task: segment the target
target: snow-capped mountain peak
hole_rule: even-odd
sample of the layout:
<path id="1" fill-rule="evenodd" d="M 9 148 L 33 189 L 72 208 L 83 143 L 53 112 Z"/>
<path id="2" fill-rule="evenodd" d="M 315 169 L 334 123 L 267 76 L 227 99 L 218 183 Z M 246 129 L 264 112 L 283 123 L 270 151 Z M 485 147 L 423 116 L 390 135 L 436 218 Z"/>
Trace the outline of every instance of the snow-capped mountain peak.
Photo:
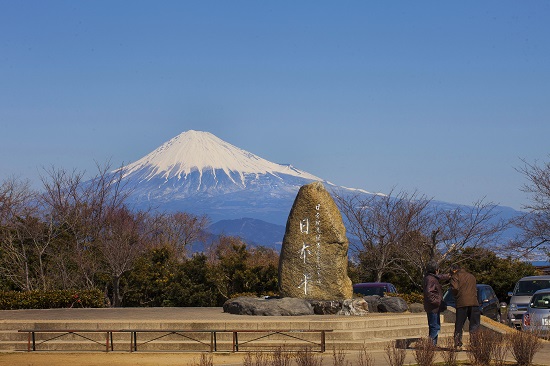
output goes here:
<path id="1" fill-rule="evenodd" d="M 286 215 L 294 197 L 301 186 L 311 182 L 324 180 L 288 165 L 276 164 L 224 141 L 210 133 L 192 130 L 183 133 L 168 141 L 144 157 L 122 168 L 122 173 L 126 182 L 125 186 L 131 191 L 131 201 L 136 208 L 154 206 L 168 210 L 175 210 L 202 214 L 207 213 L 211 218 L 224 219 L 239 218 L 248 213 L 261 212 L 266 221 L 279 221 Z M 284 202 L 285 208 L 281 211 L 279 202 Z"/>
<path id="2" fill-rule="evenodd" d="M 124 168 L 126 176 L 146 168 L 148 172 L 146 179 L 150 179 L 154 176 L 166 179 L 175 178 L 181 179 L 195 171 L 202 175 L 206 171 L 214 172 L 220 170 L 230 177 L 238 176 L 243 184 L 245 174 L 269 174 L 273 175 L 284 174 L 312 180 L 322 180 L 311 174 L 294 168 L 290 165 L 284 165 L 271 162 L 222 140 L 209 132 L 189 130 L 169 140 L 152 152 Z"/>
<path id="3" fill-rule="evenodd" d="M 212 222 L 250 218 L 246 222 L 254 227 L 252 231 L 257 237 L 275 231 L 279 237 L 272 242 L 281 241 L 290 210 L 300 187 L 313 181 L 322 181 L 331 192 L 338 195 L 373 195 L 365 190 L 342 187 L 290 166 L 273 163 L 224 141 L 210 133 L 191 130 L 180 134 L 137 161 L 122 168 L 125 181 L 123 185 L 129 194 L 128 199 L 129 206 L 136 209 L 157 210 L 163 212 L 186 212 L 198 215 L 206 215 Z M 232 233 L 236 223 L 227 223 L 217 228 L 219 232 Z M 271 227 L 252 222 L 253 219 L 281 226 L 281 230 L 275 230 Z M 265 244 L 266 238 L 262 237 L 259 242 Z"/>

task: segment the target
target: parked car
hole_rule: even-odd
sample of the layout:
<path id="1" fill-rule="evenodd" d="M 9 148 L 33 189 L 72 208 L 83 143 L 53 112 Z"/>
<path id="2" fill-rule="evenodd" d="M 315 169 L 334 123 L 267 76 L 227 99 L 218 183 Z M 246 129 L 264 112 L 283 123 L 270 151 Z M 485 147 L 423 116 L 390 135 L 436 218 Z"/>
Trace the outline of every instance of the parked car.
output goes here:
<path id="1" fill-rule="evenodd" d="M 546 333 L 550 333 L 550 288 L 547 289 L 539 290 L 534 293 L 527 307 L 527 309 L 522 319 L 521 328 L 522 330 Z"/>
<path id="2" fill-rule="evenodd" d="M 523 316 L 527 309 L 530 302 L 531 298 L 536 291 L 543 289 L 550 288 L 550 276 L 546 275 L 547 276 L 530 276 L 522 278 L 515 285 L 513 292 L 509 292 L 510 300 L 509 302 L 507 319 L 510 326 L 521 330 Z"/>
<path id="3" fill-rule="evenodd" d="M 490 285 L 484 284 L 477 284 L 477 294 L 481 316 L 482 315 L 486 316 L 500 323 L 502 319 L 500 303 L 493 289 Z M 447 305 L 456 308 L 456 304 L 455 299 L 450 288 L 444 294 L 443 298 Z"/>
<path id="4" fill-rule="evenodd" d="M 353 285 L 353 293 L 362 294 L 360 295 L 366 296 L 373 295 L 384 296 L 385 293 L 397 293 L 397 290 L 393 284 L 385 282 L 370 282 L 366 283 L 358 283 Z"/>

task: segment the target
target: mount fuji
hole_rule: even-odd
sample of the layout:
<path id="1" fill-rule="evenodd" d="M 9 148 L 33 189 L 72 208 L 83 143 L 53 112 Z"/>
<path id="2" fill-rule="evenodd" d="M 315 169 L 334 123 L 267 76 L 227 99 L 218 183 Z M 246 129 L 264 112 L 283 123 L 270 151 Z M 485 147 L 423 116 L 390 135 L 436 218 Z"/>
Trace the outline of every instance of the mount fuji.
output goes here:
<path id="1" fill-rule="evenodd" d="M 279 164 L 271 162 L 222 140 L 208 132 L 190 130 L 182 133 L 163 144 L 151 153 L 119 170 L 130 193 L 128 203 L 137 209 L 147 209 L 152 208 L 159 211 L 172 212 L 180 211 L 200 215 L 207 215 L 213 224 L 208 229 L 213 234 L 222 234 L 242 237 L 247 243 L 256 244 L 277 248 L 282 241 L 288 216 L 297 193 L 300 187 L 314 181 L 321 181 L 328 190 L 341 194 L 345 192 L 356 194 L 376 194 L 362 190 L 337 186 L 321 178 L 287 164 Z M 499 206 L 501 210 L 501 217 L 512 217 L 520 213 L 510 208 Z M 456 207 L 458 205 L 444 202 L 432 202 L 440 206 Z"/>
<path id="2" fill-rule="evenodd" d="M 301 186 L 318 180 L 329 186 L 336 186 L 314 175 L 298 169 L 288 164 L 279 164 L 271 162 L 222 140 L 208 132 L 190 130 L 182 133 L 163 144 L 155 150 L 142 158 L 120 169 L 127 186 L 132 191 L 128 202 L 138 209 L 152 208 L 166 212 L 182 211 L 199 215 L 207 214 L 213 224 L 210 228 L 217 233 L 245 236 L 253 242 L 261 240 L 268 242 L 270 237 L 281 243 L 287 218 L 296 195 Z M 250 238 L 255 232 L 262 235 L 256 239 Z"/>

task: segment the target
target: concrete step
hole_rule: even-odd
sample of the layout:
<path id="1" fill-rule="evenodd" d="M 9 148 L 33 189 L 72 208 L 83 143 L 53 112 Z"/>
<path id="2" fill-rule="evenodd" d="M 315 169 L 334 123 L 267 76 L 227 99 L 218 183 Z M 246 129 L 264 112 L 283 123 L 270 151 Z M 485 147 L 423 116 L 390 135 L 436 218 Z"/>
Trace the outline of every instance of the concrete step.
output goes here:
<path id="1" fill-rule="evenodd" d="M 326 350 L 334 348 L 356 350 L 364 348 L 373 350 L 382 349 L 390 342 L 396 339 L 425 337 L 428 332 L 427 322 L 425 313 L 383 314 L 377 313 L 362 317 L 326 316 L 280 317 L 237 316 L 223 313 L 218 310 L 158 308 L 155 313 L 147 309 L 101 309 L 104 311 L 72 311 L 76 309 L 64 309 L 52 311 L 30 311 L 26 313 L 0 312 L 0 351 L 28 350 L 28 334 L 17 332 L 21 329 L 90 330 L 120 330 L 124 329 L 159 330 L 329 330 L 326 334 Z M 210 348 L 211 332 L 198 333 L 168 334 L 164 332 L 138 332 L 138 351 L 208 351 Z M 305 332 L 285 334 L 254 333 L 238 332 L 239 350 L 277 349 L 279 347 L 293 348 L 318 347 L 321 337 L 319 332 Z M 61 333 L 35 333 L 35 339 L 38 350 L 60 350 L 69 351 L 90 350 L 106 351 L 106 334 L 101 332 L 77 334 Z M 115 351 L 130 351 L 131 334 L 127 332 L 114 332 L 113 341 Z M 217 349 L 231 351 L 233 343 L 233 332 L 220 332 L 216 334 Z M 446 321 L 442 318 L 441 338 L 452 335 L 454 324 Z M 183 320 L 182 313 L 187 317 Z"/>
<path id="2" fill-rule="evenodd" d="M 351 330 L 341 330 L 327 331 L 326 336 L 326 340 L 345 341 L 360 341 L 372 338 L 385 338 L 423 336 L 427 333 L 427 326 L 405 325 L 403 326 L 385 327 L 385 326 Z M 211 332 L 179 332 L 175 334 L 170 334 L 165 331 L 157 332 L 137 332 L 140 337 L 156 338 L 161 337 L 165 340 L 179 340 L 186 337 L 189 337 L 203 341 L 209 341 L 211 336 Z M 94 340 L 100 340 L 105 339 L 106 335 L 104 332 L 76 332 L 76 334 L 69 334 L 60 331 L 55 333 L 51 332 L 44 333 L 38 332 L 35 335 L 35 340 L 40 341 L 57 337 L 61 337 L 65 340 L 79 339 L 85 336 Z M 19 332 L 16 330 L 0 331 L 0 341 L 19 341 L 27 339 L 28 334 Z M 262 332 L 257 331 L 253 333 L 239 332 L 238 337 L 245 340 L 255 338 L 269 334 L 269 339 L 284 339 L 289 337 L 283 334 L 270 334 L 270 331 Z M 310 340 L 319 338 L 321 332 L 292 332 L 291 335 L 298 335 L 302 338 Z M 131 337 L 129 332 L 113 332 L 112 337 L 114 341 L 122 341 L 127 340 Z M 219 341 L 231 341 L 233 336 L 233 332 L 216 332 L 216 339 Z M 442 333 L 452 333 L 454 326 L 453 324 L 442 324 Z M 84 328 L 67 328 L 69 330 L 86 329 Z"/>
<path id="3" fill-rule="evenodd" d="M 194 320 L 178 321 L 106 321 L 99 319 L 92 321 L 66 320 L 62 321 L 38 321 L 28 320 L 4 321 L 0 322 L 0 330 L 31 328 L 36 329 L 103 329 L 107 330 L 130 329 L 158 329 L 160 325 L 165 329 L 202 329 L 206 330 L 247 329 L 314 329 L 325 330 L 332 329 L 345 330 L 362 329 L 376 327 L 392 327 L 404 325 L 426 325 L 426 317 L 413 314 L 409 316 L 394 315 L 373 316 L 364 317 L 347 317 L 335 316 L 331 319 L 315 320 L 284 319 L 282 320 L 266 321 L 264 316 L 261 322 L 253 320 L 245 320 L 237 322 L 222 322 Z"/>

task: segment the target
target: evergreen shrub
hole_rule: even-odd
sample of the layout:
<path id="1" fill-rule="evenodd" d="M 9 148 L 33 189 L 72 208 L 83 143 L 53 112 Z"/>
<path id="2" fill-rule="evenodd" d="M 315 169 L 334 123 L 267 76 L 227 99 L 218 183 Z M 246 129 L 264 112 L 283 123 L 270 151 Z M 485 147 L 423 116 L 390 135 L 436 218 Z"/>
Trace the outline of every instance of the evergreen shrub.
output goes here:
<path id="1" fill-rule="evenodd" d="M 64 290 L 42 291 L 30 291 L 26 292 L 10 291 L 0 291 L 0 310 L 35 309 L 68 308 L 100 308 L 104 307 L 104 295 L 102 291 L 95 289 L 91 290 Z"/>

